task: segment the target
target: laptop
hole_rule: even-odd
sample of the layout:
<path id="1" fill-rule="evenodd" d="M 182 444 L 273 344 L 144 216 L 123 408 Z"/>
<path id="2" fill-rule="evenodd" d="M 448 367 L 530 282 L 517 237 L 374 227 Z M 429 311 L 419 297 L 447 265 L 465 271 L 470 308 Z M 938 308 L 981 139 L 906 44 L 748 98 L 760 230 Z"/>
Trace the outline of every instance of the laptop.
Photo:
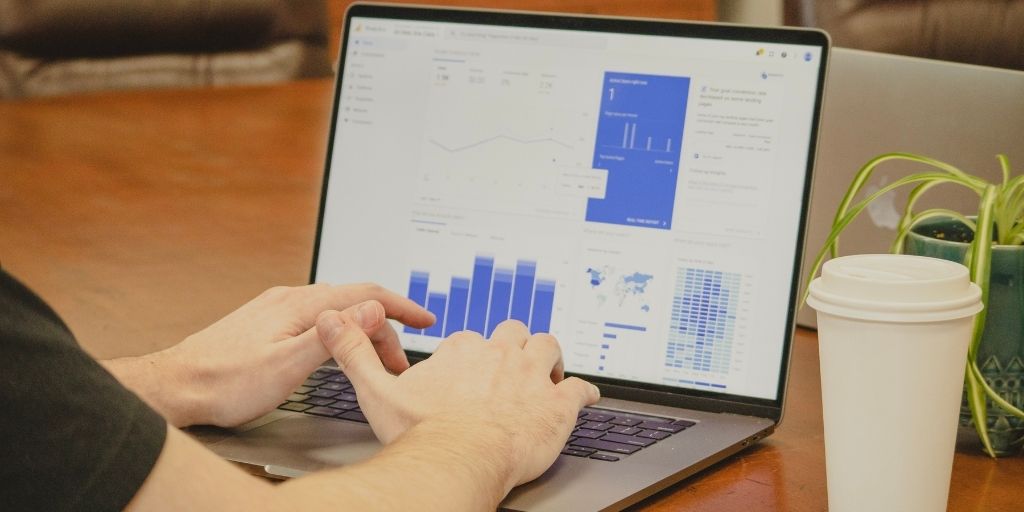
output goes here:
<path id="1" fill-rule="evenodd" d="M 445 336 L 466 329 L 488 335 L 503 319 L 519 319 L 534 332 L 551 332 L 561 341 L 566 371 L 599 385 L 603 399 L 580 413 L 576 428 L 555 464 L 537 480 L 514 489 L 501 505 L 508 510 L 611 510 L 623 508 L 726 458 L 774 432 L 783 414 L 803 239 L 829 42 L 821 31 L 562 15 L 358 4 L 346 14 L 311 281 L 333 283 L 372 281 L 402 292 L 437 315 L 437 324 L 422 330 L 397 327 L 411 360 L 426 359 Z M 280 479 L 364 460 L 380 449 L 343 374 L 324 366 L 274 412 L 240 428 L 202 436 L 213 451 L 260 474 Z"/>
<path id="2" fill-rule="evenodd" d="M 805 267 L 809 269 L 829 233 L 835 210 L 860 166 L 881 153 L 898 151 L 918 153 L 942 160 L 990 180 L 1001 180 L 996 155 L 1003 152 L 1018 169 L 1024 162 L 1024 145 L 1020 144 L 1024 127 L 1024 72 L 1020 71 L 839 48 L 832 49 L 826 91 L 828 99 L 823 110 L 815 181 L 812 198 Z M 840 237 L 841 254 L 866 254 L 888 252 L 907 195 L 898 192 L 872 204 Z M 922 209 L 940 206 L 967 213 L 977 211 L 978 196 L 957 187 L 938 187 L 929 191 L 920 203 Z M 893 161 L 878 168 L 866 187 L 873 192 L 922 166 Z M 815 328 L 815 311 L 804 306 L 798 313 L 798 324 Z"/>

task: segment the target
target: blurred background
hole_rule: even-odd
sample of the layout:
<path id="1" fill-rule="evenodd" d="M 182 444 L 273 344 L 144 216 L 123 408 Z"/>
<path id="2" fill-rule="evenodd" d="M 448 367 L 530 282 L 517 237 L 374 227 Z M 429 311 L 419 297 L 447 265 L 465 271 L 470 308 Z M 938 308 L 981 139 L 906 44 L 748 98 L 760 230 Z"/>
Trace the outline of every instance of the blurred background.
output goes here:
<path id="1" fill-rule="evenodd" d="M 340 26 L 350 0 L 0 0 L 0 98 L 47 96 L 108 90 L 269 83 L 331 75 L 331 63 L 337 54 Z M 411 0 L 416 3 L 697 20 L 710 20 L 767 25 L 785 24 L 826 28 L 837 46 L 1024 70 L 1024 1 L 1000 0 L 675 0 L 459 0 L 435 1 Z"/>

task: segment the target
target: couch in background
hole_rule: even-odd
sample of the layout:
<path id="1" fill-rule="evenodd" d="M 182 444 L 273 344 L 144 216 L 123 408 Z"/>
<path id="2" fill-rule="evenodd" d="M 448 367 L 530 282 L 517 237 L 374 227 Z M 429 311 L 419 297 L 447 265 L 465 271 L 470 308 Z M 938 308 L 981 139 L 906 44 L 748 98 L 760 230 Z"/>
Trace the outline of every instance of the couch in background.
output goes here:
<path id="1" fill-rule="evenodd" d="M 1006 68 L 1024 70 L 1024 0 L 785 0 L 785 20 L 788 25 L 819 27 L 829 32 L 835 46 Z"/>
<path id="2" fill-rule="evenodd" d="M 329 75 L 326 3 L 318 0 L 0 0 L 0 99 L 79 93 L 113 89 L 179 87 L 263 83 Z"/>

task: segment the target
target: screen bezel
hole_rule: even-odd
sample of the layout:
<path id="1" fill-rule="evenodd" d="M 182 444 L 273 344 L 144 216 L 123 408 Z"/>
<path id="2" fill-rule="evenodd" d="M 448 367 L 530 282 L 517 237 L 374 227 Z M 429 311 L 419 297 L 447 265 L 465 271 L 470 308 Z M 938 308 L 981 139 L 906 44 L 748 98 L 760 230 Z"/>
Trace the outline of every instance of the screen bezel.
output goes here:
<path id="1" fill-rule="evenodd" d="M 691 22 L 508 11 L 355 3 L 346 12 L 339 53 L 331 119 L 310 276 L 310 283 L 315 282 L 338 115 L 339 101 L 348 42 L 346 37 L 353 17 L 398 20 L 441 22 L 516 27 L 743 41 L 770 44 L 787 44 L 815 46 L 821 50 L 813 111 L 797 242 L 799 248 L 795 252 L 780 365 L 776 399 L 768 399 L 581 374 L 570 373 L 596 384 L 601 388 L 603 396 L 713 411 L 754 415 L 780 421 L 785 401 L 795 324 L 801 265 L 807 228 L 812 180 L 830 43 L 827 33 L 814 29 L 757 27 L 705 22 Z M 429 357 L 429 353 L 405 350 L 410 360 L 421 360 Z"/>

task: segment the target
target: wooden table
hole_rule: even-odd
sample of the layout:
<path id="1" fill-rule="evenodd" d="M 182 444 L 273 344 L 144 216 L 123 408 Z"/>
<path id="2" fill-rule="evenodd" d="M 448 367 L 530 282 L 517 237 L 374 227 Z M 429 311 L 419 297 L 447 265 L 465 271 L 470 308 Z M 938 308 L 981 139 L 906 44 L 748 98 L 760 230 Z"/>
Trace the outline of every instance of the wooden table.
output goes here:
<path id="1" fill-rule="evenodd" d="M 87 350 L 99 358 L 138 354 L 163 348 L 215 320 L 271 285 L 306 283 L 310 263 L 331 100 L 329 80 L 264 87 L 122 93 L 0 104 L 0 264 L 45 297 L 68 322 Z M 801 329 L 796 338 L 787 413 L 777 433 L 750 450 L 644 502 L 640 508 L 658 510 L 820 511 L 827 508 L 816 336 Z M 955 459 L 949 510 L 962 511 L 1024 510 L 1024 456 L 990 461 L 964 435 Z"/>

